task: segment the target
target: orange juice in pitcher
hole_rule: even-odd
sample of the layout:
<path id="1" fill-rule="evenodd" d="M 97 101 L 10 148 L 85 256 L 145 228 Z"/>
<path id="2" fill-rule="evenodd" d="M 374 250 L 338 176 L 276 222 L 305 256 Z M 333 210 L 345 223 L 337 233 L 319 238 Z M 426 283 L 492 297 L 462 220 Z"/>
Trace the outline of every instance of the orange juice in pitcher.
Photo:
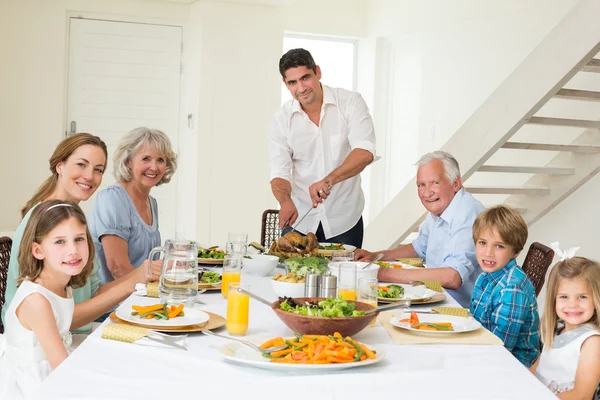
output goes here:
<path id="1" fill-rule="evenodd" d="M 338 289 L 338 296 L 341 296 L 343 299 L 348 300 L 356 300 L 356 290 L 354 289 L 345 288 L 342 288 Z"/>

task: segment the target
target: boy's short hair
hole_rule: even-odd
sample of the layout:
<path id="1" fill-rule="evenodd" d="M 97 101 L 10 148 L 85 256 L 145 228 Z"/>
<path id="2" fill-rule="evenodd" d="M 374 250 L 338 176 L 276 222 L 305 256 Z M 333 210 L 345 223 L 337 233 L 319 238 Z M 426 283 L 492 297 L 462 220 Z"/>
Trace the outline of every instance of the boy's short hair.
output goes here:
<path id="1" fill-rule="evenodd" d="M 528 230 L 526 222 L 518 212 L 512 208 L 500 205 L 487 209 L 476 218 L 473 227 L 473 239 L 476 243 L 483 231 L 489 230 L 491 231 L 496 230 L 498 234 L 506 245 L 510 245 L 516 253 L 520 252 L 526 244 L 528 234 Z"/>

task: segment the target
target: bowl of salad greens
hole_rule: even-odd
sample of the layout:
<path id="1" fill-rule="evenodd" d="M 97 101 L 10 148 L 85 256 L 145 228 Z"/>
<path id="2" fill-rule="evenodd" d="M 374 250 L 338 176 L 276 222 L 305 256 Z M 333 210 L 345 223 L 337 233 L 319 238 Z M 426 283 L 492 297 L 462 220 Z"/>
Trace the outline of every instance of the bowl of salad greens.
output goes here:
<path id="1" fill-rule="evenodd" d="M 296 298 L 284 297 L 273 303 L 272 308 L 283 323 L 295 332 L 302 334 L 329 335 L 339 332 L 344 336 L 351 336 L 363 330 L 378 314 L 363 315 L 365 311 L 375 307 L 372 305 L 356 301 L 328 298 Z"/>

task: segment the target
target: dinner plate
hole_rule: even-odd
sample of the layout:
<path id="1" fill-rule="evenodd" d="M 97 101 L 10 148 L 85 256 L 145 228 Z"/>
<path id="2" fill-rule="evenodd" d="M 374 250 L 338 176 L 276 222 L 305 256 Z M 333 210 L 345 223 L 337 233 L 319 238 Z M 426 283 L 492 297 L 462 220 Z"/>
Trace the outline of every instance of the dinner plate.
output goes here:
<path id="1" fill-rule="evenodd" d="M 408 322 L 401 322 L 399 321 L 410 317 L 410 313 L 402 313 L 397 315 L 390 320 L 391 324 L 399 328 L 420 334 L 433 335 L 451 335 L 474 331 L 480 329 L 481 325 L 478 321 L 471 317 L 467 318 L 455 316 L 435 314 L 421 314 L 417 313 L 420 323 L 425 323 L 429 322 L 433 323 L 440 322 L 448 322 L 452 323 L 454 331 L 429 331 L 412 328 Z"/>
<path id="2" fill-rule="evenodd" d="M 415 301 L 422 301 L 429 300 L 435 296 L 437 292 L 427 288 L 423 285 L 417 286 L 408 285 L 404 284 L 395 284 L 395 285 L 403 287 L 404 291 L 404 296 L 397 298 L 390 298 L 378 297 L 378 301 L 387 302 L 395 302 L 408 300 Z M 381 286 L 388 286 L 392 284 L 387 285 L 378 285 Z"/>
<path id="3" fill-rule="evenodd" d="M 216 283 L 212 284 L 208 283 L 200 283 L 199 281 L 198 285 L 198 289 L 201 290 L 211 290 L 209 291 L 216 290 L 220 290 L 222 285 L 221 286 L 221 282 Z"/>
<path id="4" fill-rule="evenodd" d="M 150 325 L 152 326 L 142 325 L 136 323 L 123 320 L 116 315 L 116 311 L 113 311 L 110 315 L 110 319 L 118 323 L 135 326 L 142 326 L 148 329 L 162 332 L 181 333 L 196 332 L 204 330 L 211 330 L 219 328 L 225 325 L 226 321 L 222 316 L 209 312 L 205 312 L 210 316 L 210 320 L 208 322 L 200 324 L 181 327 L 170 327 Z"/>
<path id="5" fill-rule="evenodd" d="M 203 264 L 222 265 L 224 260 L 224 259 L 205 258 L 198 258 L 198 264 Z"/>
<path id="6" fill-rule="evenodd" d="M 238 343 L 230 343 L 220 348 L 221 353 L 228 361 L 252 367 L 270 370 L 286 370 L 319 371 L 321 372 L 361 367 L 377 363 L 383 360 L 386 355 L 384 351 L 369 345 L 368 347 L 376 352 L 376 359 L 367 359 L 363 361 L 347 363 L 331 364 L 293 364 L 270 362 L 270 360 L 264 357 L 258 352 Z"/>
<path id="7" fill-rule="evenodd" d="M 428 299 L 418 300 L 412 300 L 411 303 L 414 304 L 425 304 L 438 303 L 443 301 L 447 298 L 445 294 L 443 293 L 435 292 L 434 296 Z M 382 298 L 378 298 L 378 302 L 383 303 L 392 303 L 399 300 Z M 405 300 L 400 300 L 403 301 Z"/>
<path id="8" fill-rule="evenodd" d="M 200 310 L 190 307 L 184 307 L 184 316 L 168 319 L 169 320 L 164 319 L 158 320 L 154 318 L 150 319 L 140 318 L 140 315 L 131 315 L 132 309 L 130 304 L 121 306 L 116 311 L 116 316 L 125 321 L 134 323 L 138 325 L 173 327 L 181 327 L 206 323 L 211 318 L 208 314 Z"/>
<path id="9" fill-rule="evenodd" d="M 323 255 L 326 256 L 332 256 L 332 252 L 336 250 L 332 250 L 318 249 L 318 253 Z M 340 249 L 338 250 L 355 251 L 357 247 L 348 244 L 344 244 L 344 249 Z M 324 243 L 319 243 L 319 246 L 327 246 L 336 244 L 336 245 L 340 243 L 334 243 L 322 242 Z"/>

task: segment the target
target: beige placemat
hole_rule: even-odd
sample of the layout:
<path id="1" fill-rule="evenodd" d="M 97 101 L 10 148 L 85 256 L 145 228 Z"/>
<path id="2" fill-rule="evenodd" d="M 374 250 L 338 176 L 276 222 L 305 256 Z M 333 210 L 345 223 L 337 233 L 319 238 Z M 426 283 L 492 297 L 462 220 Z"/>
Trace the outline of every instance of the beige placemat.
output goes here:
<path id="1" fill-rule="evenodd" d="M 146 284 L 147 292 L 146 296 L 150 297 L 154 297 L 158 298 L 159 297 L 158 292 L 158 282 L 150 282 Z"/>
<path id="2" fill-rule="evenodd" d="M 391 325 L 390 321 L 393 316 L 397 314 L 397 311 L 389 311 L 380 313 L 378 318 L 390 336 L 394 343 L 399 344 L 476 344 L 499 345 L 503 345 L 503 343 L 499 338 L 483 327 L 476 331 L 451 335 L 430 335 L 414 333 Z"/>
<path id="3" fill-rule="evenodd" d="M 465 308 L 451 307 L 434 307 L 433 306 L 432 311 L 434 311 L 438 314 L 456 316 L 467 318 L 469 315 L 469 310 Z"/>

